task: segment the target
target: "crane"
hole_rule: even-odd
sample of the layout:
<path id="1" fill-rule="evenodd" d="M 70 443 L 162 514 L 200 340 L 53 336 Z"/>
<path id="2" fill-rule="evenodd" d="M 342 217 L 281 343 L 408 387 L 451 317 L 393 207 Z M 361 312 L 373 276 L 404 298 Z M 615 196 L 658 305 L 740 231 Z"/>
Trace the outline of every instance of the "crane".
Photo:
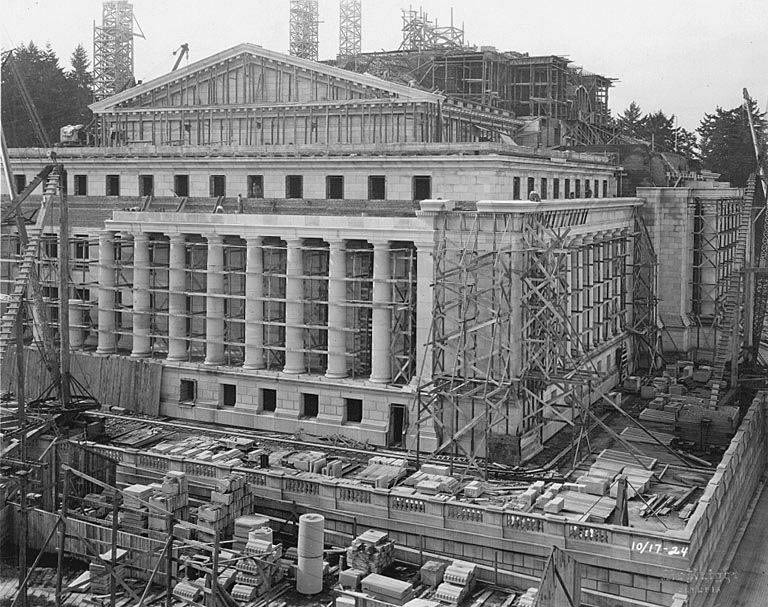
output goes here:
<path id="1" fill-rule="evenodd" d="M 173 52 L 173 56 L 179 53 L 179 55 L 175 62 L 171 71 L 175 71 L 179 66 L 182 60 L 189 52 L 189 47 L 187 42 L 181 44 L 181 46 Z"/>

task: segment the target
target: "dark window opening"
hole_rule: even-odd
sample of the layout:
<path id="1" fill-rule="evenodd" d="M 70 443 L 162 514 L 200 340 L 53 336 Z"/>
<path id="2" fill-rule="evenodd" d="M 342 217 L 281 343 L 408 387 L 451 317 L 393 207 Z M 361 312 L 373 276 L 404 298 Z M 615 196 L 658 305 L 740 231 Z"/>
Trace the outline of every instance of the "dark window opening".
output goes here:
<path id="1" fill-rule="evenodd" d="M 228 407 L 234 407 L 236 403 L 237 394 L 236 385 L 232 384 L 221 384 L 221 401 L 223 406 Z"/>
<path id="2" fill-rule="evenodd" d="M 326 176 L 326 199 L 344 199 L 344 180 L 343 176 Z"/>
<path id="3" fill-rule="evenodd" d="M 571 192 L 570 183 L 570 179 L 565 179 L 565 187 L 564 185 L 565 191 L 565 198 L 570 198 Z"/>
<path id="4" fill-rule="evenodd" d="M 265 388 L 261 390 L 262 402 L 262 410 L 266 412 L 273 412 L 276 410 L 277 402 L 277 391 L 273 389 L 267 389 Z"/>
<path id="5" fill-rule="evenodd" d="M 413 198 L 414 201 L 419 201 L 431 198 L 432 193 L 431 192 L 432 180 L 431 176 L 414 176 L 412 184 Z"/>
<path id="6" fill-rule="evenodd" d="M 139 175 L 139 196 L 145 197 L 146 196 L 150 196 L 154 194 L 154 175 Z"/>
<path id="7" fill-rule="evenodd" d="M 189 175 L 174 175 L 174 191 L 176 196 L 183 197 L 189 197 Z"/>
<path id="8" fill-rule="evenodd" d="M 540 195 L 542 199 L 547 199 L 548 195 L 548 186 L 547 179 L 545 178 L 541 178 L 540 185 L 541 183 L 540 189 L 541 187 Z"/>
<path id="9" fill-rule="evenodd" d="M 226 196 L 226 190 L 225 185 L 226 181 L 224 175 L 210 175 L 210 196 L 216 198 L 222 196 Z"/>
<path id="10" fill-rule="evenodd" d="M 535 191 L 535 178 L 531 177 L 530 176 L 527 180 L 527 194 L 530 195 L 530 193 Z"/>
<path id="11" fill-rule="evenodd" d="M 43 238 L 43 256 L 47 258 L 58 258 L 58 237 L 54 235 L 50 235 Z"/>
<path id="12" fill-rule="evenodd" d="M 607 198 L 608 196 L 608 182 L 607 180 L 603 180 L 602 185 L 602 194 L 603 198 Z"/>
<path id="13" fill-rule="evenodd" d="M 369 176 L 368 181 L 368 198 L 371 200 L 384 200 L 386 197 L 386 180 L 384 176 Z"/>
<path id="14" fill-rule="evenodd" d="M 581 195 L 581 180 L 577 179 L 575 181 L 575 197 L 580 199 Z"/>
<path id="15" fill-rule="evenodd" d="M 82 301 L 86 302 L 90 301 L 90 290 L 83 288 L 74 288 L 74 298 Z"/>
<path id="16" fill-rule="evenodd" d="M 89 252 L 90 248 L 87 236 L 75 236 L 76 240 L 74 242 L 74 256 L 76 260 L 85 260 L 89 259 Z"/>
<path id="17" fill-rule="evenodd" d="M 594 187 L 593 194 L 594 192 L 594 197 L 599 197 L 599 191 L 600 193 L 599 186 L 599 180 L 595 179 L 594 182 Z"/>
<path id="18" fill-rule="evenodd" d="M 553 198 L 555 199 L 559 199 L 560 195 L 560 181 L 558 178 L 554 178 L 556 179 L 553 179 Z"/>
<path id="19" fill-rule="evenodd" d="M 319 399 L 317 394 L 304 393 L 302 395 L 302 399 L 300 416 L 306 418 L 315 418 L 318 416 L 319 408 Z"/>
<path id="20" fill-rule="evenodd" d="M 195 380 L 187 379 L 181 379 L 179 387 L 179 402 L 194 402 L 196 399 L 196 391 L 197 383 Z"/>
<path id="21" fill-rule="evenodd" d="M 513 180 L 513 199 L 516 200 L 520 200 L 520 178 L 518 177 L 514 177 Z"/>
<path id="22" fill-rule="evenodd" d="M 15 174 L 14 176 L 16 193 L 19 194 L 24 190 L 27 184 L 26 175 L 22 174 Z"/>
<path id="23" fill-rule="evenodd" d="M 298 199 L 303 198 L 303 176 L 299 175 L 286 175 L 286 199 Z"/>
<path id="24" fill-rule="evenodd" d="M 120 196 L 120 175 L 106 175 L 106 196 Z"/>
<path id="25" fill-rule="evenodd" d="M 247 198 L 264 198 L 263 179 L 263 175 L 249 175 L 247 182 Z"/>
<path id="26" fill-rule="evenodd" d="M 74 196 L 87 196 L 87 175 L 74 175 Z"/>
<path id="27" fill-rule="evenodd" d="M 345 412 L 344 421 L 348 423 L 358 423 L 362 422 L 363 412 L 363 401 L 360 399 L 353 399 L 349 398 L 345 400 Z"/>
<path id="28" fill-rule="evenodd" d="M 387 446 L 392 447 L 399 447 L 403 445 L 404 434 L 406 429 L 406 409 L 405 405 L 397 404 L 391 404 L 390 408 L 389 423 L 387 435 Z"/>

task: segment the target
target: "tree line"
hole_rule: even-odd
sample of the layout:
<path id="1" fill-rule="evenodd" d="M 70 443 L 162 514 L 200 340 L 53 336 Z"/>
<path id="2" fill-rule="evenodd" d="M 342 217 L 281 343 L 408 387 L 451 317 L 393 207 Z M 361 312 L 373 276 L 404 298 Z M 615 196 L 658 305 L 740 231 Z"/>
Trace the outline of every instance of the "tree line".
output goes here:
<path id="1" fill-rule="evenodd" d="M 81 44 L 77 46 L 71 56 L 72 70 L 64 70 L 59 63 L 59 59 L 48 44 L 43 50 L 33 43 L 16 47 L 4 60 L 2 68 L 2 122 L 7 142 L 10 147 L 41 146 L 24 105 L 12 68 L 23 78 L 49 140 L 53 142 L 58 141 L 60 127 L 71 124 L 90 124 L 93 115 L 87 106 L 93 102 L 93 81 L 87 52 Z M 660 151 L 677 152 L 689 158 L 699 160 L 703 168 L 721 174 L 721 180 L 728 181 L 737 186 L 743 186 L 749 176 L 756 168 L 751 136 L 746 115 L 742 106 L 726 110 L 719 107 L 704 116 L 695 133 L 675 125 L 675 115 L 667 115 L 661 110 L 645 114 L 634 101 L 614 121 L 614 129 L 627 140 L 644 141 Z M 751 110 L 756 128 L 765 145 L 766 117 L 753 102 Z"/>

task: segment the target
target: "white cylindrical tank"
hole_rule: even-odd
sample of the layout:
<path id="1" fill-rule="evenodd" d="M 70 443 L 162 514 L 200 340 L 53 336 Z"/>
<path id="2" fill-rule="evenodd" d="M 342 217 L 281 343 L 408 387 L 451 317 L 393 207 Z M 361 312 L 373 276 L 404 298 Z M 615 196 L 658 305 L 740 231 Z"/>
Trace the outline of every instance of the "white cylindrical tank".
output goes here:
<path id="1" fill-rule="evenodd" d="M 300 516 L 299 520 L 298 543 L 298 565 L 296 579 L 296 588 L 299 593 L 310 595 L 316 594 L 322 591 L 323 581 L 324 518 L 321 514 L 310 513 Z"/>

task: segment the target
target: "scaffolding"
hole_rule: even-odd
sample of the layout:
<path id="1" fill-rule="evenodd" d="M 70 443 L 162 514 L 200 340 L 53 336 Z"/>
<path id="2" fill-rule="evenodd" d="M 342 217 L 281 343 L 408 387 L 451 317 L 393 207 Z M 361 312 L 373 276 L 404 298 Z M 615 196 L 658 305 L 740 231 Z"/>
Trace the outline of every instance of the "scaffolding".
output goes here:
<path id="1" fill-rule="evenodd" d="M 362 0 L 340 0 L 339 5 L 340 13 L 339 36 L 339 58 L 346 58 L 355 57 L 361 53 L 361 33 L 362 29 L 361 12 L 361 6 Z"/>
<path id="2" fill-rule="evenodd" d="M 418 387 L 418 424 L 433 422 L 438 443 L 436 453 L 449 453 L 466 458 L 468 467 L 482 471 L 482 458 L 489 451 L 500 452 L 507 449 L 504 438 L 514 433 L 513 421 L 510 417 L 516 388 L 512 334 L 513 326 L 514 296 L 510 288 L 514 262 L 512 217 L 508 214 L 444 213 L 438 222 L 438 245 L 435 252 L 433 317 L 429 345 L 432 351 L 432 372 L 430 381 Z"/>
<path id="3" fill-rule="evenodd" d="M 94 95 L 96 100 L 100 100 L 120 92 L 134 83 L 134 16 L 132 3 L 124 0 L 114 0 L 103 2 L 102 24 L 98 27 L 94 21 L 93 47 L 94 61 L 93 65 Z"/>
<path id="4" fill-rule="evenodd" d="M 318 60 L 318 54 L 319 38 L 318 34 L 319 26 L 319 15 L 318 0 L 290 0 L 289 35 L 289 53 L 294 56 L 314 61 Z"/>
<path id="5" fill-rule="evenodd" d="M 453 21 L 453 12 L 451 8 L 451 16 L 450 27 L 439 27 L 437 21 L 431 21 L 427 13 L 420 8 L 418 11 L 413 9 L 402 9 L 402 26 L 403 38 L 398 50 L 418 51 L 441 48 L 451 48 L 455 49 L 465 47 L 464 32 L 463 27 L 455 27 Z"/>

